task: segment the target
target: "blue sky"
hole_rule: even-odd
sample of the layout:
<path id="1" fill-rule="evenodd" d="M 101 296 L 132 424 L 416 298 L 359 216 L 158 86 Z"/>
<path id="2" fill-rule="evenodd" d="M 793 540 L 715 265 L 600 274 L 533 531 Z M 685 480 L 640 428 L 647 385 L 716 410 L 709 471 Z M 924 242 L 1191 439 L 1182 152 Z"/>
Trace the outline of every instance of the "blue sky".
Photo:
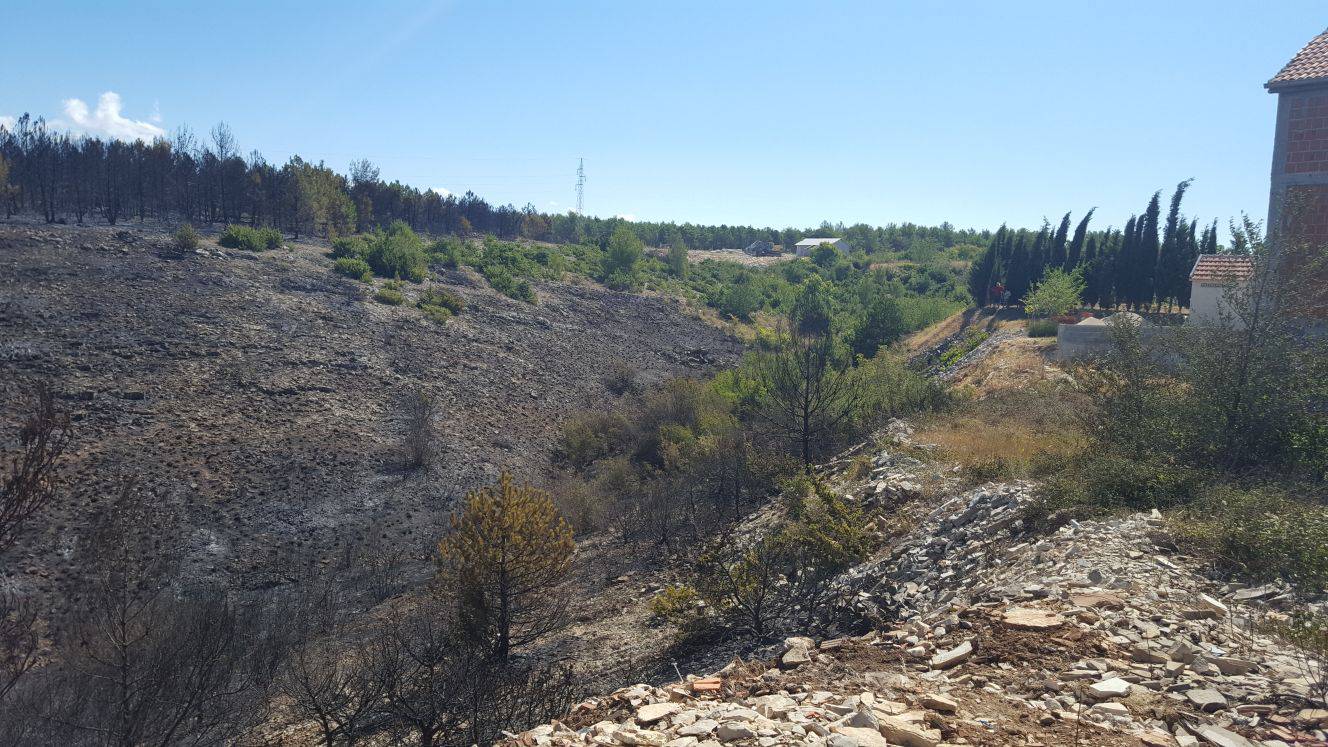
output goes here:
<path id="1" fill-rule="evenodd" d="M 806 226 L 828 221 L 951 223 L 961 226 L 1034 225 L 1097 205 L 1095 225 L 1120 224 L 1155 190 L 1194 177 L 1185 212 L 1204 221 L 1265 212 L 1275 100 L 1261 85 L 1328 21 L 1323 0 L 1069 3 L 1065 2 L 523 2 L 436 0 L 373 2 L 9 2 L 0 54 L 0 117 L 30 112 L 92 131 L 206 130 L 224 119 L 242 145 L 281 163 L 294 153 L 344 170 L 352 158 L 370 158 L 389 179 L 559 212 L 573 206 L 576 159 L 585 157 L 587 213 L 710 223 Z"/>

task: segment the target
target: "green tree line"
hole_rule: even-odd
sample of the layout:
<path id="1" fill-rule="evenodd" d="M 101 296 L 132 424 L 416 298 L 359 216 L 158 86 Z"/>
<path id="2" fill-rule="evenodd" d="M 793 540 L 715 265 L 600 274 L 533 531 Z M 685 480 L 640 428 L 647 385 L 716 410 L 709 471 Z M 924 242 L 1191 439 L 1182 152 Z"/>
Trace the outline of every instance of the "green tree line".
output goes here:
<path id="1" fill-rule="evenodd" d="M 184 127 L 170 138 L 130 142 L 72 135 L 49 127 L 43 119 L 24 114 L 10 128 L 0 127 L 0 204 L 6 217 L 19 213 L 37 214 L 50 223 L 100 221 L 113 225 L 128 219 L 176 220 L 198 224 L 241 224 L 276 227 L 292 235 L 366 233 L 399 221 L 422 233 L 459 235 L 480 234 L 563 243 L 606 243 L 619 225 L 626 225 L 642 243 L 652 246 L 684 246 L 705 250 L 740 249 L 759 239 L 789 246 L 809 236 L 846 237 L 854 246 L 870 254 L 892 253 L 921 262 L 954 247 L 976 248 L 990 240 L 990 232 L 956 228 L 947 223 L 933 227 L 905 223 L 883 226 L 829 224 L 801 229 L 642 221 L 542 212 L 532 206 L 495 205 L 468 191 L 459 196 L 382 180 L 379 169 L 367 160 L 353 161 L 344 174 L 293 155 L 284 165 L 267 161 L 257 150 L 243 154 L 231 129 L 220 123 L 203 139 Z"/>
<path id="2" fill-rule="evenodd" d="M 1133 309 L 1188 307 L 1190 300 L 1189 273 L 1198 255 L 1219 252 L 1216 221 L 1204 227 L 1181 214 L 1181 203 L 1191 181 L 1187 179 L 1176 186 L 1166 213 L 1162 215 L 1161 190 L 1153 194 L 1141 215 L 1131 215 L 1123 229 L 1088 230 L 1094 212 L 1091 208 L 1071 231 L 1072 215 L 1067 212 L 1056 227 L 1047 222 L 1037 231 L 1000 226 L 985 249 L 971 264 L 967 290 L 978 305 L 1001 302 L 1000 291 L 1008 291 L 1010 302 L 1021 301 L 1049 270 L 1080 271 L 1084 280 L 1083 301 L 1102 307 L 1126 306 Z"/>

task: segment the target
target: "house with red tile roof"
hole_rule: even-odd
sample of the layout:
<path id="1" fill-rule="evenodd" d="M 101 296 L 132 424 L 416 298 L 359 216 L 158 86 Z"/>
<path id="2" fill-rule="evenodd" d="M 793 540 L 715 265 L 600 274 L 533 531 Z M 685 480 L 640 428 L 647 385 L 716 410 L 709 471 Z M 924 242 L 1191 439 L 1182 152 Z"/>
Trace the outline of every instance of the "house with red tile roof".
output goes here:
<path id="1" fill-rule="evenodd" d="M 1189 324 L 1219 323 L 1223 317 L 1231 315 L 1230 294 L 1241 292 L 1253 276 L 1254 266 L 1250 256 L 1231 254 L 1205 254 L 1199 256 L 1190 274 L 1190 280 L 1192 285 Z"/>

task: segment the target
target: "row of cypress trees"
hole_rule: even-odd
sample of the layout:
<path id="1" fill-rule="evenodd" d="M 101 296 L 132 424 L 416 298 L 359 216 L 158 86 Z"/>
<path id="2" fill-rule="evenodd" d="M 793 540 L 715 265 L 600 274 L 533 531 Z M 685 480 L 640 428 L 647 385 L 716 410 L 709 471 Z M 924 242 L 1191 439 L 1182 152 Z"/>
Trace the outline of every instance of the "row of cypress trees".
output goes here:
<path id="1" fill-rule="evenodd" d="M 1188 221 L 1181 213 L 1181 202 L 1192 180 L 1177 184 L 1164 221 L 1161 214 L 1161 190 L 1153 194 L 1142 215 L 1132 215 L 1122 229 L 1088 230 L 1095 209 L 1090 209 L 1070 233 L 1071 214 L 1067 212 L 1055 229 L 1047 220 L 1038 232 L 1001 226 L 984 252 L 971 265 L 968 285 L 970 294 L 978 305 L 1001 300 L 991 297 L 991 289 L 999 284 L 1009 291 L 1011 301 L 1021 300 L 1048 270 L 1080 271 L 1085 281 L 1084 302 L 1101 307 L 1125 306 L 1132 309 L 1188 307 L 1190 292 L 1189 273 L 1199 253 L 1218 253 L 1217 222 L 1202 227 L 1193 219 Z"/>

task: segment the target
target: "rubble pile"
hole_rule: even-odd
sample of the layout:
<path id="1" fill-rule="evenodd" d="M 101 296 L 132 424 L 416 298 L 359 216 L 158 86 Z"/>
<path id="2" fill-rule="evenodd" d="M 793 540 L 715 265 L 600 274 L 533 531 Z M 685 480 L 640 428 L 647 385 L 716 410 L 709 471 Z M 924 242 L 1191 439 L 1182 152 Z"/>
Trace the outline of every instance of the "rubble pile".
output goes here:
<path id="1" fill-rule="evenodd" d="M 775 660 L 731 666 L 706 679 L 691 678 L 659 688 L 639 685 L 585 703 L 567 720 L 513 736 L 512 745 L 658 745 L 668 747 L 831 745 L 835 747 L 974 745 L 1141 745 L 1160 747 L 1328 744 L 1328 707 L 1315 697 L 1313 675 L 1302 655 L 1262 634 L 1259 621 L 1291 607 L 1293 595 L 1284 587 L 1215 582 L 1195 560 L 1176 553 L 1159 513 L 1071 523 L 1046 536 L 1025 533 L 1020 516 L 1032 486 L 1019 483 L 982 486 L 921 509 L 916 525 L 879 557 L 853 568 L 836 581 L 840 601 L 825 611 L 822 642 L 790 637 Z M 871 507 L 918 496 L 918 461 L 881 452 L 867 481 L 845 488 L 849 497 Z"/>

